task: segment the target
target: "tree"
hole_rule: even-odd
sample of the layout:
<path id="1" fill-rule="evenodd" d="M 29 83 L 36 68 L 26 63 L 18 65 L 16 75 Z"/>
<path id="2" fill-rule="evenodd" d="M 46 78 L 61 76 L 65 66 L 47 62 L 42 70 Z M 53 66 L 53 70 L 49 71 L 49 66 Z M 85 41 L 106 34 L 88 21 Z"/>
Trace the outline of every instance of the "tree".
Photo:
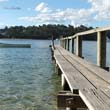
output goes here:
<path id="1" fill-rule="evenodd" d="M 52 24 L 48 24 L 48 25 L 43 24 L 41 27 L 41 25 L 37 26 L 26 26 L 28 27 L 20 26 L 12 26 L 8 28 L 8 27 L 3 28 L 5 29 L 0 29 L 0 33 L 3 35 L 5 35 L 3 36 L 0 36 L 4 38 L 4 37 L 5 36 L 5 39 L 6 38 L 19 38 L 23 39 L 21 38 L 26 39 L 51 39 L 52 36 L 55 38 L 53 39 L 60 38 L 60 36 L 66 37 L 69 36 L 76 34 L 76 33 L 88 30 L 93 29 L 92 27 L 87 27 L 83 25 L 79 26 L 80 27 L 75 27 L 71 25 L 69 25 L 67 26 L 58 24 L 58 25 L 53 24 L 52 26 Z M 85 40 L 89 40 L 93 39 L 92 40 L 96 40 L 96 38 L 94 39 L 92 38 L 94 38 L 93 35 L 88 35 L 92 37 L 84 37 Z"/>

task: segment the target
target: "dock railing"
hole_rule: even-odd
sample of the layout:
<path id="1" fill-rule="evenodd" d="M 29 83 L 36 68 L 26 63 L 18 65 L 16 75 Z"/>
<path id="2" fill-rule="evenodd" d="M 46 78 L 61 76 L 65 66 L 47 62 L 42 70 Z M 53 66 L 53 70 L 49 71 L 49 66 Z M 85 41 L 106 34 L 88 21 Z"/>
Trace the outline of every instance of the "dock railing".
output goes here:
<path id="1" fill-rule="evenodd" d="M 86 35 L 92 34 L 96 33 L 97 35 L 97 66 L 101 67 L 102 68 L 107 69 L 106 64 L 106 56 L 107 50 L 106 52 L 107 48 L 107 42 L 106 38 L 107 40 L 106 32 L 109 31 L 110 31 L 110 27 L 105 27 L 101 28 L 98 28 L 90 30 L 83 32 L 78 33 L 72 36 L 67 37 L 63 38 L 63 36 L 60 40 L 61 46 L 67 50 L 70 50 L 71 47 L 71 52 L 75 54 L 79 57 L 83 57 L 82 54 L 82 43 L 83 39 L 82 38 Z M 74 41 L 76 38 L 76 53 L 74 50 L 75 45 Z M 70 46 L 70 42 L 71 40 L 71 44 Z"/>

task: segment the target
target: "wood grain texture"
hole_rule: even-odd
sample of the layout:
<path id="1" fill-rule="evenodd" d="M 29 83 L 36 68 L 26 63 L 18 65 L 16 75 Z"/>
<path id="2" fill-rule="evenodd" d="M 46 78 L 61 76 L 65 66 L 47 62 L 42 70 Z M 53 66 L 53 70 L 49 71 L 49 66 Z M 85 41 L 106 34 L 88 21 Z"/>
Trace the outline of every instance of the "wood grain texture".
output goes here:
<path id="1" fill-rule="evenodd" d="M 97 66 L 95 66 L 92 64 L 78 57 L 67 51 L 61 47 L 60 46 L 56 46 L 56 49 L 54 51 L 54 55 L 56 62 L 61 70 L 69 86 L 72 93 L 77 89 L 79 91 L 79 95 L 90 110 L 110 110 L 110 76 L 109 72 L 106 71 L 102 69 Z"/>

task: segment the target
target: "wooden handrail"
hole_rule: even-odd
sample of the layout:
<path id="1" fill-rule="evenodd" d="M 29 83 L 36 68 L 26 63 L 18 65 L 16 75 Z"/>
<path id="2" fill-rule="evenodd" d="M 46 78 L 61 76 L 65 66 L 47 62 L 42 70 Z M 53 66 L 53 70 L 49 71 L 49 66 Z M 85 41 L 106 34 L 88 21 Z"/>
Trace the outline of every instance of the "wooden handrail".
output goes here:
<path id="1" fill-rule="evenodd" d="M 62 40 L 65 39 L 63 40 L 68 39 L 72 39 L 78 37 L 76 36 L 81 36 L 89 34 L 97 33 L 98 32 L 109 31 L 110 30 L 110 26 L 106 27 L 104 27 L 92 29 L 87 31 L 81 32 L 78 33 L 72 36 L 67 37 L 63 38 L 61 38 Z"/>
<path id="2" fill-rule="evenodd" d="M 66 50 L 70 50 L 70 40 L 73 42 L 74 42 L 74 39 L 76 39 L 76 55 L 80 57 L 82 57 L 82 36 L 90 34 L 97 33 L 97 64 L 99 67 L 106 68 L 106 32 L 110 30 L 110 26 L 106 27 L 96 28 L 94 29 L 78 33 L 72 36 L 67 37 L 63 38 L 60 39 L 60 40 L 62 43 L 63 48 L 68 49 Z M 70 52 L 74 53 L 74 51 L 73 47 L 74 43 L 71 43 L 72 44 L 71 47 L 73 50 Z"/>

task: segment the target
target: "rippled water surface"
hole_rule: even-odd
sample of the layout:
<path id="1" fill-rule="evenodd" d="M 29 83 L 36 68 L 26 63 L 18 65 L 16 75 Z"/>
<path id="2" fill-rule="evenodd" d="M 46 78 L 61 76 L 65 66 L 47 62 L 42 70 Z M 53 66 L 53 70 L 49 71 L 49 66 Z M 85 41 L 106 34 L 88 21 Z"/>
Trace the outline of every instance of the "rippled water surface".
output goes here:
<path id="1" fill-rule="evenodd" d="M 95 41 L 83 41 L 82 49 L 82 53 L 84 58 L 85 59 L 90 62 L 96 65 L 97 63 L 97 42 Z M 110 67 L 110 42 L 107 42 L 107 55 L 106 53 L 107 58 L 106 60 L 108 62 L 106 63 L 107 67 Z M 75 45 L 74 50 L 76 53 L 76 42 L 75 40 L 75 44 L 74 47 Z M 71 47 L 70 49 L 71 52 Z M 70 45 L 71 46 L 71 42 Z"/>
<path id="2" fill-rule="evenodd" d="M 54 70 L 54 66 L 51 60 L 51 52 L 49 46 L 51 43 L 51 41 L 35 40 L 8 40 L 4 39 L 6 40 L 0 40 L 0 42 L 17 43 L 27 43 L 32 44 L 32 48 L 0 48 L 0 110 L 56 110 L 56 95 L 61 88 L 60 85 L 60 78 L 55 74 Z M 83 42 L 83 56 L 88 60 L 94 63 L 96 63 L 96 42 L 92 42 L 88 41 L 90 42 Z M 107 65 L 110 66 L 110 43 L 107 43 Z"/>
<path id="3" fill-rule="evenodd" d="M 96 64 L 97 60 L 96 62 L 97 54 L 97 42 L 93 41 L 83 41 L 83 55 L 85 58 L 87 60 L 95 64 Z M 107 56 L 106 54 L 107 58 L 106 61 L 107 59 L 107 66 L 110 67 L 110 42 L 107 42 Z"/>
<path id="4" fill-rule="evenodd" d="M 56 110 L 56 95 L 58 91 L 60 88 L 60 80 L 54 72 L 54 66 L 51 60 L 51 52 L 49 47 L 50 41 L 32 40 L 0 40 L 0 42 L 17 43 L 28 43 L 32 44 L 32 48 L 0 48 L 0 110 Z"/>

